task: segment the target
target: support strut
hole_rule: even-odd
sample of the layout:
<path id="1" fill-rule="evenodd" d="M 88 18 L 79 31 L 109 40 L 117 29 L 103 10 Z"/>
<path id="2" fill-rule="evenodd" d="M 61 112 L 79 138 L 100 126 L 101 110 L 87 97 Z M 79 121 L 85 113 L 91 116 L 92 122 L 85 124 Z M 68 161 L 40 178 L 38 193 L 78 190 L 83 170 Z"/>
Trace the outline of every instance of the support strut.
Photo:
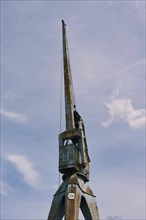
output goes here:
<path id="1" fill-rule="evenodd" d="M 88 185 L 80 175 L 76 174 L 70 176 L 69 177 L 68 175 L 55 194 L 53 200 L 52 204 L 48 218 L 48 220 L 60 220 L 64 217 L 65 220 L 77 220 L 79 217 L 79 210 L 80 208 L 82 212 L 85 219 L 86 220 L 99 220 L 98 208 L 97 207 L 95 199 L 95 196 Z"/>

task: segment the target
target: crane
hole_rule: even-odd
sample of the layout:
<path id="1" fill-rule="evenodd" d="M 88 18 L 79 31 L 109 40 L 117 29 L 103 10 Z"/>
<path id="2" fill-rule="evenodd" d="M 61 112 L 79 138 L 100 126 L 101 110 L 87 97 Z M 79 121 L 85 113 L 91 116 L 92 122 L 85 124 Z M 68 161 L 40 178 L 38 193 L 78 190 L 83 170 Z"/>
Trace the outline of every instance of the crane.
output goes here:
<path id="1" fill-rule="evenodd" d="M 48 217 L 48 220 L 63 220 L 63 216 L 65 220 L 77 220 L 79 217 L 79 208 L 82 212 L 85 220 L 99 220 L 99 215 L 98 208 L 96 203 L 95 196 L 92 191 L 88 184 L 89 180 L 89 164 L 90 160 L 88 152 L 88 148 L 86 138 L 84 122 L 82 118 L 78 112 L 77 112 L 73 94 L 73 85 L 72 81 L 70 63 L 69 56 L 69 52 L 67 39 L 66 26 L 65 22 L 62 20 L 63 61 L 64 65 L 64 83 L 65 105 L 65 112 L 66 130 L 59 134 L 59 172 L 64 175 L 62 177 L 63 181 L 54 196 Z"/>

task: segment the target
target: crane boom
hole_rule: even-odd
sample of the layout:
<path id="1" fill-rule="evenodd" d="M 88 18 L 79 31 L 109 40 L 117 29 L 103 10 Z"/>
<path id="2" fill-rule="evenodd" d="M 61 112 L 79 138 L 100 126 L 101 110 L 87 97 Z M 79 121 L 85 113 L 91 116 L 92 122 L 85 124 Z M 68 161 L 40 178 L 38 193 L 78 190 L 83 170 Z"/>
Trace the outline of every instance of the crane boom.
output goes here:
<path id="1" fill-rule="evenodd" d="M 74 106 L 73 93 L 73 87 L 71 75 L 71 71 L 69 59 L 69 54 L 67 42 L 66 26 L 63 20 L 62 21 L 63 50 L 64 72 L 64 77 L 65 99 L 66 128 L 66 130 L 59 134 L 59 172 L 63 174 L 62 178 L 63 182 L 55 193 L 47 220 L 63 220 L 61 219 L 70 220 L 77 220 L 79 216 L 79 210 L 80 208 L 85 218 L 86 219 L 95 220 L 99 220 L 98 208 L 95 200 L 95 196 L 92 191 L 88 184 L 89 178 L 89 165 L 90 159 L 88 154 L 88 150 L 87 146 L 84 123 L 82 118 L 76 110 Z"/>
<path id="2" fill-rule="evenodd" d="M 71 74 L 68 45 L 67 40 L 66 26 L 63 20 L 62 21 L 62 29 L 63 51 L 64 73 L 64 80 L 65 102 L 66 130 L 62 133 L 59 136 L 59 171 L 64 174 L 64 176 L 68 175 L 69 174 L 77 172 L 81 174 L 86 181 L 89 181 L 89 164 L 90 160 L 89 158 L 86 137 L 85 132 L 85 128 L 84 123 L 82 118 L 76 110 L 76 108 L 74 104 L 73 95 L 73 84 Z"/>
<path id="3" fill-rule="evenodd" d="M 66 29 L 66 25 L 62 19 L 62 32 L 63 48 L 63 52 L 64 70 L 64 82 L 65 100 L 65 105 L 66 123 L 66 130 L 69 130 L 74 128 L 75 127 L 74 123 L 74 119 L 73 106 L 74 106 L 73 99 L 73 90 L 71 76 L 71 70 L 70 66 L 69 53 L 67 39 Z"/>

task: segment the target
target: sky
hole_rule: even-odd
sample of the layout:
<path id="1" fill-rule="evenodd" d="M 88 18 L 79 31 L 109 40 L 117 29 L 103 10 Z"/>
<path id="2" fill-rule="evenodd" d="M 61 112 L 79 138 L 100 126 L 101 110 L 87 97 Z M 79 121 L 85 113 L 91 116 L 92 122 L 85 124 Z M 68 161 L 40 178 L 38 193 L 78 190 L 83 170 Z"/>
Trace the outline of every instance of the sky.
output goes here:
<path id="1" fill-rule="evenodd" d="M 58 134 L 65 130 L 63 91 L 63 85 L 61 86 L 63 68 L 62 63 L 62 37 L 61 22 L 63 18 L 67 26 L 67 32 L 74 89 L 77 109 L 85 123 L 86 135 L 91 162 L 90 167 L 90 180 L 89 184 L 95 194 L 101 220 L 146 220 L 145 209 L 145 115 L 146 110 L 145 101 L 145 1 L 141 0 L 105 1 L 34 1 L 14 1 L 1 1 L 1 220 L 16 220 L 43 220 L 47 218 L 53 197 L 62 180 L 61 176 L 58 171 Z M 79 219 L 83 219 L 81 213 Z"/>

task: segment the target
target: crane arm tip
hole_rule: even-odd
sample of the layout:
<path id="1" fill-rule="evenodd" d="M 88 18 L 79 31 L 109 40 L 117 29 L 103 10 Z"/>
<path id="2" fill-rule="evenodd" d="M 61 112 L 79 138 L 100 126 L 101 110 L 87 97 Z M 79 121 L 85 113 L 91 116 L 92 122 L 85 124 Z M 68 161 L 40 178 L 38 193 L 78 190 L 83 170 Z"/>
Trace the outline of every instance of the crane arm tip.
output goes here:
<path id="1" fill-rule="evenodd" d="M 66 26 L 66 25 L 63 19 L 61 20 L 63 25 Z"/>

